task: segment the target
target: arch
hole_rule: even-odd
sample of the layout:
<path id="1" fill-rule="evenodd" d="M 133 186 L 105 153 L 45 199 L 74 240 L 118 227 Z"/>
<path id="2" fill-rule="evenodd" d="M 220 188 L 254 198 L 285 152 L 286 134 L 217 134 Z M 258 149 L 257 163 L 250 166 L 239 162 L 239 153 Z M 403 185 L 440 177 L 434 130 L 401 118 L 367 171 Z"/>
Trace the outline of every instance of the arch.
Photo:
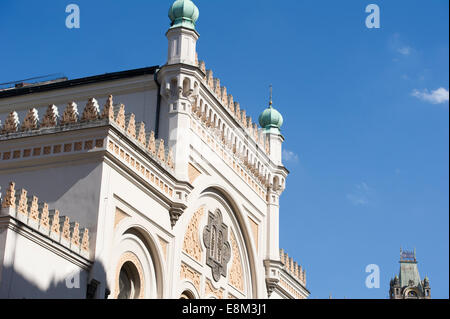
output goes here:
<path id="1" fill-rule="evenodd" d="M 240 207 L 232 194 L 227 191 L 225 186 L 203 179 L 199 181 L 195 191 L 191 194 L 191 198 L 187 204 L 189 208 L 182 217 L 182 222 L 178 224 L 183 230 L 184 233 L 197 209 L 203 205 L 204 199 L 209 198 L 218 202 L 227 212 L 228 219 L 231 219 L 232 224 L 227 226 L 234 226 L 229 230 L 234 229 L 240 249 L 242 264 L 244 268 L 245 292 L 247 298 L 258 298 L 260 291 L 262 294 L 262 286 L 260 287 L 259 277 L 260 275 L 257 270 L 257 256 L 255 243 L 252 239 L 252 234 L 247 215 L 243 213 L 243 208 Z M 206 256 L 206 248 L 203 241 L 201 242 L 205 259 Z M 179 262 L 183 264 L 181 256 Z M 204 222 L 207 220 L 205 217 Z"/>
<path id="2" fill-rule="evenodd" d="M 226 207 L 228 206 L 231 213 L 235 219 L 236 224 L 236 231 L 240 232 L 237 236 L 242 238 L 245 249 L 245 258 L 250 269 L 249 281 L 249 289 L 248 293 L 252 295 L 248 298 L 256 298 L 258 289 L 257 285 L 258 283 L 257 279 L 256 260 L 256 248 L 253 243 L 250 230 L 247 226 L 247 222 L 235 200 L 232 197 L 225 189 L 218 185 L 211 185 L 203 190 L 200 194 L 200 198 L 203 196 L 213 196 L 217 201 L 222 203 Z"/>
<path id="3" fill-rule="evenodd" d="M 149 264 L 151 262 L 151 267 L 154 273 L 155 298 L 165 298 L 165 289 L 164 284 L 166 281 L 166 275 L 164 271 L 164 258 L 161 249 L 158 245 L 158 240 L 145 228 L 141 224 L 135 223 L 122 223 L 117 228 L 115 236 L 115 243 L 119 246 L 122 241 L 133 239 L 137 242 L 143 243 L 141 249 L 145 250 Z M 147 297 L 150 296 L 146 292 Z"/>
<path id="4" fill-rule="evenodd" d="M 185 77 L 183 81 L 183 96 L 187 97 L 188 96 L 191 89 L 190 86 L 191 88 L 191 82 L 189 78 L 187 77 Z"/>

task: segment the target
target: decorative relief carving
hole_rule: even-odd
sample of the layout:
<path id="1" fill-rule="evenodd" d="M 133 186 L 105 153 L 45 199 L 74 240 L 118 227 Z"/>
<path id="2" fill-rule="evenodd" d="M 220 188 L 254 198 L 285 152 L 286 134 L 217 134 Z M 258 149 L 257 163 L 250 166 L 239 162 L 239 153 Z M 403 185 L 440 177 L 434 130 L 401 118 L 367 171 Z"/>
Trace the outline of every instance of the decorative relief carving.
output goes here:
<path id="1" fill-rule="evenodd" d="M 66 240 L 70 240 L 70 221 L 69 217 L 65 217 L 62 230 L 62 238 Z"/>
<path id="2" fill-rule="evenodd" d="M 61 121 L 61 125 L 65 125 L 75 123 L 77 123 L 78 119 L 78 113 L 77 104 L 74 102 L 72 102 L 68 104 L 63 114 Z"/>
<path id="3" fill-rule="evenodd" d="M 89 232 L 87 228 L 84 231 L 82 239 L 82 243 L 81 246 L 82 250 L 87 251 L 89 251 Z"/>
<path id="4" fill-rule="evenodd" d="M 51 232 L 56 233 L 54 234 L 59 234 L 60 232 L 60 224 L 59 211 L 57 210 L 55 210 L 55 214 L 53 216 L 51 228 Z"/>
<path id="5" fill-rule="evenodd" d="M 253 236 L 253 237 L 255 244 L 256 249 L 258 252 L 258 247 L 259 235 L 258 237 L 259 231 L 259 227 L 258 225 L 253 219 L 249 218 L 249 220 Z"/>
<path id="6" fill-rule="evenodd" d="M 189 182 L 192 184 L 201 174 L 201 172 L 190 163 L 188 165 L 188 174 Z"/>
<path id="7" fill-rule="evenodd" d="M 205 228 L 203 234 L 203 239 L 205 246 L 207 249 L 206 263 L 212 270 L 212 274 L 213 278 L 216 282 L 219 281 L 221 276 L 227 277 L 227 265 L 231 256 L 231 248 L 228 239 L 228 226 L 224 224 L 222 214 L 218 208 L 214 213 L 209 212 L 208 219 L 208 224 Z"/>
<path id="8" fill-rule="evenodd" d="M 167 164 L 173 171 L 174 167 L 174 162 L 173 151 L 172 147 L 169 151 L 167 159 Z"/>
<path id="9" fill-rule="evenodd" d="M 3 208 L 15 208 L 16 206 L 15 201 L 16 203 L 15 190 L 15 184 L 14 182 L 10 182 L 8 189 L 7 189 L 5 197 L 3 198 L 2 205 Z"/>
<path id="10" fill-rule="evenodd" d="M 231 232 L 231 243 L 233 258 L 231 267 L 230 271 L 229 284 L 230 284 L 237 289 L 242 292 L 244 292 L 244 279 L 242 261 L 241 255 L 239 249 L 234 232 Z"/>
<path id="11" fill-rule="evenodd" d="M 130 262 L 135 266 L 138 273 L 140 286 L 139 284 L 139 296 L 137 296 L 137 299 L 143 299 L 145 295 L 144 286 L 145 288 L 144 274 L 142 266 L 139 260 L 136 255 L 130 252 L 126 252 L 128 253 L 123 254 L 119 260 L 118 265 L 116 270 L 115 289 L 114 298 L 117 299 L 120 291 L 119 279 L 121 270 L 123 265 L 127 262 Z"/>
<path id="12" fill-rule="evenodd" d="M 46 203 L 44 203 L 42 208 L 40 224 L 40 227 L 46 230 L 48 230 L 50 227 L 49 213 L 48 204 Z"/>
<path id="13" fill-rule="evenodd" d="M 206 280 L 205 289 L 205 296 L 213 296 L 218 299 L 223 299 L 224 292 L 223 288 L 218 289 L 214 288 L 213 284 L 212 283 L 209 279 Z"/>
<path id="14" fill-rule="evenodd" d="M 17 212 L 24 215 L 24 216 L 28 216 L 28 206 L 27 191 L 23 189 L 22 188 L 21 193 L 19 199 L 17 210 Z"/>
<path id="15" fill-rule="evenodd" d="M 30 208 L 29 218 L 32 220 L 37 221 L 39 220 L 39 212 L 38 201 L 38 197 L 34 196 L 33 195 L 31 203 Z"/>
<path id="16" fill-rule="evenodd" d="M 199 262 L 202 262 L 202 250 L 200 240 L 199 226 L 202 219 L 204 215 L 205 210 L 203 206 L 196 211 L 191 219 L 187 229 L 185 235 L 183 243 L 183 251 Z"/>
<path id="17" fill-rule="evenodd" d="M 145 148 L 146 146 L 146 138 L 145 123 L 141 121 L 139 129 L 138 138 L 137 137 L 138 142 L 142 144 Z"/>
<path id="18" fill-rule="evenodd" d="M 136 139 L 136 131 L 135 116 L 134 114 L 130 114 L 128 122 L 127 129 L 126 131 L 128 135 L 134 139 Z"/>
<path id="19" fill-rule="evenodd" d="M 22 131 L 33 130 L 37 129 L 38 127 L 39 122 L 38 111 L 34 108 L 33 108 L 29 110 L 22 124 Z"/>
<path id="20" fill-rule="evenodd" d="M 114 121 L 114 111 L 113 100 L 113 96 L 111 95 L 110 94 L 103 109 L 102 113 L 101 118 L 104 119 L 108 118 L 110 121 Z"/>
<path id="21" fill-rule="evenodd" d="M 72 237 L 71 244 L 78 247 L 80 244 L 79 227 L 79 223 L 75 223 L 75 225 L 72 232 Z"/>
<path id="22" fill-rule="evenodd" d="M 119 108 L 119 110 L 115 121 L 118 126 L 124 130 L 125 130 L 126 125 L 125 120 L 125 107 L 122 103 Z"/>
<path id="23" fill-rule="evenodd" d="M 152 131 L 150 134 L 149 142 L 148 145 L 148 149 L 150 153 L 154 156 L 156 155 L 156 148 L 155 133 Z"/>
<path id="24" fill-rule="evenodd" d="M 161 138 L 158 149 L 158 153 L 157 158 L 162 162 L 166 161 L 165 160 L 165 153 L 164 140 L 162 139 Z"/>
<path id="25" fill-rule="evenodd" d="M 121 210 L 117 208 L 116 207 L 115 216 L 114 225 L 114 229 L 116 229 L 118 225 L 119 225 L 122 220 L 128 217 L 130 217 L 129 215 L 125 213 Z"/>
<path id="26" fill-rule="evenodd" d="M 184 280 L 186 279 L 191 281 L 199 293 L 200 290 L 200 285 L 201 277 L 200 273 L 199 273 L 184 263 L 182 263 L 181 266 L 180 276 L 180 280 Z"/>
<path id="27" fill-rule="evenodd" d="M 41 127 L 44 128 L 52 128 L 57 126 L 58 124 L 58 120 L 59 116 L 58 109 L 55 105 L 49 105 L 48 107 L 41 123 Z"/>
<path id="28" fill-rule="evenodd" d="M 19 127 L 20 124 L 19 119 L 17 112 L 13 111 L 14 112 L 10 112 L 4 123 L 2 133 L 13 133 L 18 131 Z"/>
<path id="29" fill-rule="evenodd" d="M 90 98 L 87 104 L 84 109 L 82 116 L 82 121 L 88 121 L 97 120 L 99 117 L 100 109 L 97 100 L 94 98 Z"/>

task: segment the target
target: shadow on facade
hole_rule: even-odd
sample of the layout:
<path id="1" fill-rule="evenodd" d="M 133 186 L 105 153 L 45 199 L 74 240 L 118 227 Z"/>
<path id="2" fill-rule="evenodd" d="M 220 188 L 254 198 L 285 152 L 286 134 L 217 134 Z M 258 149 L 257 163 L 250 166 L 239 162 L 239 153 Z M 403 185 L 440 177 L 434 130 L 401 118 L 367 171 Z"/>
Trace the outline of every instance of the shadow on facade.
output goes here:
<path id="1" fill-rule="evenodd" d="M 100 263 L 96 263 L 88 270 L 81 270 L 70 273 L 67 277 L 60 279 L 53 278 L 45 289 L 42 288 L 43 277 L 41 273 L 31 271 L 34 263 L 30 262 L 23 272 L 18 270 L 11 266 L 5 267 L 1 270 L 0 285 L 0 299 L 106 299 L 109 295 L 109 289 L 107 285 L 105 267 Z M 23 275 L 24 271 L 28 275 Z M 39 286 L 38 282 L 42 283 Z"/>

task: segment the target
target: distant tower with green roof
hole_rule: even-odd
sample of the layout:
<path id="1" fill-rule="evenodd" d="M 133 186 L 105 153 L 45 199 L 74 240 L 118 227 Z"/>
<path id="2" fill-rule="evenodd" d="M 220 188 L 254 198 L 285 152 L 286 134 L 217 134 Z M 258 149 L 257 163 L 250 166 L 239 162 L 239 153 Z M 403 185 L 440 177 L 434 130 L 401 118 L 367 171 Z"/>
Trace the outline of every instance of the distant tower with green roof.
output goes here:
<path id="1" fill-rule="evenodd" d="M 420 275 L 418 269 L 415 250 L 413 251 L 408 251 L 400 249 L 400 273 L 390 280 L 390 289 L 389 293 L 390 299 L 431 299 L 430 284 L 428 277 L 426 275 L 423 281 L 420 279 Z"/>

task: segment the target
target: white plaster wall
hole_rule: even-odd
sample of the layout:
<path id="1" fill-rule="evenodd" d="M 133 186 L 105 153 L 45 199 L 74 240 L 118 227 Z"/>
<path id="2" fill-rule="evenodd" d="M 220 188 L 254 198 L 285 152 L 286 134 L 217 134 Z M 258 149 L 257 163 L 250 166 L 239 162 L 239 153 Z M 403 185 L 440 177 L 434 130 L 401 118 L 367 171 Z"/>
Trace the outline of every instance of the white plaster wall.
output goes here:
<path id="1" fill-rule="evenodd" d="M 0 185 L 5 190 L 11 180 L 16 183 L 16 194 L 19 194 L 21 188 L 28 190 L 28 196 L 36 195 L 40 202 L 47 202 L 50 209 L 58 209 L 61 216 L 69 216 L 72 221 L 76 221 L 80 223 L 80 228 L 88 227 L 91 233 L 95 233 L 99 202 L 101 175 L 102 177 L 102 167 L 100 162 L 87 162 L 79 163 L 76 161 L 70 161 L 66 162 L 40 166 L 9 170 L 6 168 L 0 170 Z"/>
<path id="2" fill-rule="evenodd" d="M 148 266 L 145 271 L 147 279 L 151 281 L 147 283 L 146 298 L 169 298 L 169 291 L 165 274 L 171 272 L 171 263 L 166 263 L 158 237 L 162 238 L 170 244 L 172 238 L 168 205 L 161 201 L 156 194 L 149 191 L 133 178 L 116 167 L 113 163 L 108 162 L 103 164 L 104 168 L 102 183 L 100 210 L 98 228 L 101 235 L 97 238 L 95 261 L 105 267 L 108 280 L 108 286 L 111 291 L 110 299 L 112 298 L 115 290 L 115 279 L 117 268 L 117 262 L 121 254 L 130 251 L 141 257 L 143 266 Z M 124 233 L 131 228 L 138 229 L 144 234 L 146 247 L 141 239 L 126 239 Z M 114 228 L 116 207 L 130 216 L 124 219 Z M 155 281 L 157 275 L 162 287 L 157 288 Z M 93 274 L 94 278 L 98 270 L 94 270 Z"/>
<path id="3" fill-rule="evenodd" d="M 45 248 L 41 245 L 11 230 L 8 230 L 8 239 L 6 249 L 6 261 L 3 267 L 2 276 L 0 284 L 0 298 L 20 299 L 25 298 L 86 298 L 87 279 L 88 273 L 84 270 L 67 259 Z M 69 289 L 66 284 L 66 278 L 69 278 L 69 283 L 75 276 L 79 276 L 79 288 Z"/>

